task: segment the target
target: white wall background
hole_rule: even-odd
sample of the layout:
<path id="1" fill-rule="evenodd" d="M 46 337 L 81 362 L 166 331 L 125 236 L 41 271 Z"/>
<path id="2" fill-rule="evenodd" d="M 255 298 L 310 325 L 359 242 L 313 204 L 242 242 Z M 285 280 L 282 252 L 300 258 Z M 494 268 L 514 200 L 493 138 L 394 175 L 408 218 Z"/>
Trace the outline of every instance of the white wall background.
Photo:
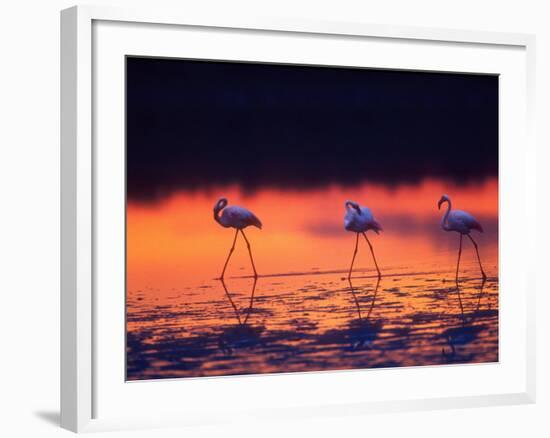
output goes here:
<path id="1" fill-rule="evenodd" d="M 59 10 L 74 4 L 70 0 L 28 0 L 1 3 L 0 12 L 0 251 L 0 434 L 5 437 L 70 435 L 57 427 L 59 413 L 59 143 Z M 437 0 L 335 0 L 328 2 L 317 0 L 235 0 L 229 1 L 197 0 L 113 1 L 94 2 L 126 6 L 191 7 L 207 11 L 241 10 L 249 14 L 287 16 L 380 23 L 535 33 L 538 39 L 537 68 L 537 108 L 539 200 L 539 284 L 548 268 L 548 234 L 545 217 L 548 212 L 549 154 L 550 90 L 550 15 L 545 1 L 460 0 L 456 2 Z M 550 436 L 550 385 L 548 377 L 550 344 L 548 287 L 541 284 L 538 291 L 538 400 L 537 405 L 352 417 L 340 419 L 329 418 L 270 425 L 244 424 L 196 429 L 112 433 L 108 436 L 256 436 L 431 436 L 438 437 L 493 436 Z"/>

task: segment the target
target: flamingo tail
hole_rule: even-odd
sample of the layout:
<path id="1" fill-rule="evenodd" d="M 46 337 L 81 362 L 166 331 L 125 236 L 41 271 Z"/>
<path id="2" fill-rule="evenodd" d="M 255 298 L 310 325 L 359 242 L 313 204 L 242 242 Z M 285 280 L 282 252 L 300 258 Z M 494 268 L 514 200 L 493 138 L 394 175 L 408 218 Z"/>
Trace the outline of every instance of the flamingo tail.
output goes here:
<path id="1" fill-rule="evenodd" d="M 471 229 L 475 229 L 480 232 L 483 233 L 484 231 L 482 226 L 479 222 L 475 221 L 471 226 Z"/>
<path id="2" fill-rule="evenodd" d="M 251 214 L 251 223 L 252 225 L 258 227 L 256 228 L 262 229 L 262 224 L 261 222 L 255 215 Z"/>
<path id="3" fill-rule="evenodd" d="M 381 232 L 379 231 L 383 231 L 383 230 L 382 226 L 377 222 L 378 221 L 372 220 L 370 224 L 371 228 L 378 234 Z"/>

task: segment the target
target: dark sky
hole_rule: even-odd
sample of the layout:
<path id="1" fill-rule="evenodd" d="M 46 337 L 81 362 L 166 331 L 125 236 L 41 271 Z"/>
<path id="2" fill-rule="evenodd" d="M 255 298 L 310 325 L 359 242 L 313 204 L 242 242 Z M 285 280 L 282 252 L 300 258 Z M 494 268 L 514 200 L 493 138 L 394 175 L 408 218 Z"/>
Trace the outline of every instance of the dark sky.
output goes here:
<path id="1" fill-rule="evenodd" d="M 394 185 L 407 182 L 416 182 L 426 177 L 443 177 L 460 183 L 498 175 L 498 78 L 493 76 L 297 66 L 143 58 L 127 58 L 127 184 L 129 200 L 152 201 L 178 190 L 197 190 L 235 183 L 250 191 L 263 187 L 309 189 L 332 183 L 348 185 L 369 181 Z"/>

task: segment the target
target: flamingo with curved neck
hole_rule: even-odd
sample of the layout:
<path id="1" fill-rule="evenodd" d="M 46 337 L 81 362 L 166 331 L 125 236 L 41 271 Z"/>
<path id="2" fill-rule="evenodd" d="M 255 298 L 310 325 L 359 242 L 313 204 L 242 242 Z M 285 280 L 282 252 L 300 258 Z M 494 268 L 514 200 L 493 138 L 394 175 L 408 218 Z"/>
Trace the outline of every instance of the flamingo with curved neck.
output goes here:
<path id="1" fill-rule="evenodd" d="M 348 279 L 351 278 L 355 258 L 358 250 L 359 234 L 362 234 L 369 246 L 378 275 L 378 279 L 381 277 L 381 273 L 377 263 L 373 248 L 373 247 L 366 234 L 367 231 L 371 230 L 378 234 L 382 230 L 382 226 L 375 220 L 373 215 L 368 207 L 363 207 L 351 200 L 346 200 L 345 205 L 346 213 L 344 217 L 344 228 L 348 231 L 356 233 L 356 238 L 355 247 L 348 275 Z"/>
<path id="2" fill-rule="evenodd" d="M 470 234 L 471 230 L 483 231 L 481 224 L 476 220 L 474 216 L 467 212 L 459 210 L 452 210 L 451 198 L 447 195 L 443 195 L 438 202 L 438 209 L 441 209 L 442 204 L 446 202 L 447 204 L 447 209 L 441 220 L 441 226 L 443 230 L 458 232 L 460 236 L 458 256 L 456 271 L 456 280 L 458 281 L 459 268 L 462 250 L 462 244 L 463 236 L 466 235 L 471 241 L 475 249 L 479 266 L 483 279 L 486 279 L 487 277 L 483 269 L 479 254 L 478 245 Z"/>
<path id="3" fill-rule="evenodd" d="M 248 250 L 252 267 L 254 272 L 254 278 L 258 277 L 253 258 L 250 244 L 244 232 L 244 228 L 250 226 L 254 226 L 260 229 L 262 228 L 262 223 L 252 212 L 245 208 L 237 206 L 231 206 L 227 207 L 228 203 L 227 198 L 220 198 L 214 206 L 213 211 L 214 220 L 224 227 L 227 228 L 231 227 L 236 229 L 235 235 L 221 274 L 220 279 L 223 279 L 228 264 L 235 247 L 236 241 L 239 233 L 241 233 L 246 243 Z"/>

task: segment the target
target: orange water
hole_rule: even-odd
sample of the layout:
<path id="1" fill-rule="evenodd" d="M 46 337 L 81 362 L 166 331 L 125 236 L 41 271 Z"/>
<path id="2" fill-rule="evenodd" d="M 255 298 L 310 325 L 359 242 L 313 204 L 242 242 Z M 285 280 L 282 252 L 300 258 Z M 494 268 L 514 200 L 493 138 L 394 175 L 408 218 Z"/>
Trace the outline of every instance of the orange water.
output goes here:
<path id="1" fill-rule="evenodd" d="M 264 190 L 246 194 L 233 186 L 210 192 L 182 192 L 155 204 L 128 204 L 127 242 L 128 379 L 138 379 L 300 371 L 498 361 L 498 196 L 496 179 L 463 187 L 432 179 L 418 185 L 397 186 L 367 185 L 354 188 L 335 186 L 308 192 Z M 218 278 L 233 238 L 233 230 L 221 228 L 213 219 L 212 207 L 219 196 L 226 196 L 231 204 L 248 207 L 263 221 L 264 229 L 246 228 L 259 276 L 255 287 L 247 251 L 240 239 L 222 284 Z M 482 284 L 472 245 L 465 240 L 459 283 L 454 282 L 459 235 L 441 230 L 437 201 L 443 192 L 451 196 L 454 207 L 471 212 L 484 225 L 485 233 L 471 233 L 478 242 L 488 281 Z M 343 229 L 344 203 L 348 198 L 369 206 L 385 230 L 379 236 L 369 233 L 383 276 L 378 287 L 368 246 L 361 240 L 351 285 L 346 278 L 356 237 Z"/>

